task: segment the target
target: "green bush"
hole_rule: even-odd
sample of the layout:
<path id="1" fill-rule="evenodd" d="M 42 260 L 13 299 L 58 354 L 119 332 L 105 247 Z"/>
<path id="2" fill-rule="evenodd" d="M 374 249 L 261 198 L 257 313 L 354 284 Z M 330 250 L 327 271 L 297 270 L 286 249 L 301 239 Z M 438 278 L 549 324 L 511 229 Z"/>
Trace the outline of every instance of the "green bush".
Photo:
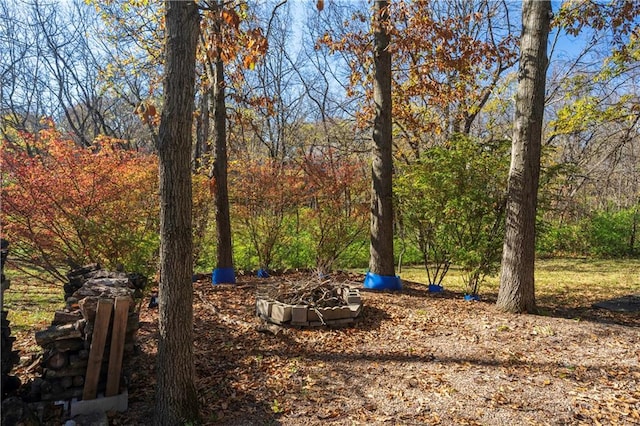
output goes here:
<path id="1" fill-rule="evenodd" d="M 590 254 L 600 257 L 606 257 L 617 258 L 630 256 L 634 256 L 640 253 L 637 234 L 639 226 L 639 207 L 635 207 L 613 212 L 601 211 L 592 216 L 588 229 L 588 235 L 590 250 Z"/>
<path id="2" fill-rule="evenodd" d="M 632 257 L 640 254 L 640 243 L 637 238 L 640 230 L 640 213 L 638 207 L 633 207 L 616 211 L 595 211 L 590 217 L 577 221 L 568 223 L 550 220 L 539 222 L 536 247 L 538 256 L 542 257 L 565 256 L 589 256 L 611 258 Z"/>
<path id="3" fill-rule="evenodd" d="M 504 220 L 506 180 L 509 158 L 508 144 L 504 142 L 491 144 L 483 144 L 467 137 L 457 136 L 444 145 L 427 150 L 418 163 L 399 166 L 394 188 L 397 202 L 398 214 L 402 219 L 406 233 L 420 249 L 430 284 L 440 284 L 450 264 L 461 266 L 468 292 L 475 294 L 484 277 L 497 271 L 504 235 Z"/>
<path id="4" fill-rule="evenodd" d="M 583 256 L 587 254 L 589 250 L 587 234 L 584 223 L 564 223 L 557 221 L 540 221 L 537 226 L 537 234 L 536 245 L 537 255 L 541 257 L 568 256 Z"/>
<path id="5" fill-rule="evenodd" d="M 283 226 L 282 237 L 283 243 L 278 245 L 274 257 L 274 268 L 292 269 L 309 268 L 315 266 L 315 256 L 313 248 L 313 238 L 310 232 L 304 227 L 298 214 L 293 214 L 285 215 Z"/>
<path id="6" fill-rule="evenodd" d="M 370 243 L 368 235 L 364 235 L 349 245 L 339 257 L 336 263 L 336 267 L 340 269 L 358 269 L 367 268 L 369 264 L 369 256 L 370 252 L 369 249 Z"/>

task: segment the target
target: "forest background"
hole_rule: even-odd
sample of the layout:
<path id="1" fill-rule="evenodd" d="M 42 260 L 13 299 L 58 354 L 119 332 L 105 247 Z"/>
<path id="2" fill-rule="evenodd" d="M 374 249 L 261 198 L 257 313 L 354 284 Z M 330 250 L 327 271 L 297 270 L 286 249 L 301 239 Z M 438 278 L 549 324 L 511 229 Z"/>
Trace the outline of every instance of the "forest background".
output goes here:
<path id="1" fill-rule="evenodd" d="M 225 62 L 227 138 L 233 259 L 238 270 L 316 268 L 323 273 L 340 268 L 366 268 L 369 255 L 369 158 L 372 117 L 369 5 L 365 2 L 323 2 L 321 13 L 316 2 L 290 1 L 229 2 L 217 19 L 204 13 L 201 29 L 192 163 L 194 186 L 194 265 L 197 271 L 211 271 L 216 253 L 214 153 L 210 58 L 220 54 Z M 161 108 L 163 5 L 142 0 L 122 2 L 50 2 L 14 0 L 0 4 L 0 110 L 2 114 L 2 233 L 11 243 L 12 261 L 28 273 L 64 281 L 67 266 L 94 262 L 153 275 L 157 269 L 159 216 L 156 141 Z M 520 14 L 520 2 L 450 0 L 438 2 L 397 2 L 392 12 L 395 240 L 398 264 L 424 264 L 429 283 L 440 284 L 452 264 L 461 267 L 469 292 L 476 292 L 484 277 L 497 271 L 504 234 L 504 208 L 516 84 Z M 640 157 L 638 83 L 638 7 L 632 2 L 614 2 L 593 7 L 587 2 L 554 3 L 555 15 L 550 39 L 537 244 L 538 256 L 638 257 L 640 250 L 637 233 L 640 220 Z M 213 24 L 222 26 L 221 41 L 207 37 Z"/>

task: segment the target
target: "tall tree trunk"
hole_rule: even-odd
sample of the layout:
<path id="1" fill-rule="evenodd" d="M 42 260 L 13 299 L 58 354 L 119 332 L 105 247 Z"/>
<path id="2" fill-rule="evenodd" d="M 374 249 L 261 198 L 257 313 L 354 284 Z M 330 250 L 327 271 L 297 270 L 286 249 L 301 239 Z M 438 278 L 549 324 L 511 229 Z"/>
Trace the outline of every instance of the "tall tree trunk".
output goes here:
<path id="1" fill-rule="evenodd" d="M 388 49 L 390 37 L 386 27 L 389 23 L 389 2 L 385 0 L 376 0 L 374 4 L 374 18 L 373 22 L 375 30 L 374 63 L 375 74 L 373 92 L 375 107 L 375 117 L 373 135 L 372 164 L 371 214 L 370 233 L 370 261 L 369 268 L 372 273 L 384 276 L 394 276 L 393 227 L 392 182 L 392 146 L 391 55 Z"/>
<path id="2" fill-rule="evenodd" d="M 213 166 L 213 173 L 216 183 L 216 210 L 217 242 L 217 268 L 233 268 L 231 230 L 228 188 L 226 118 L 224 63 L 219 58 L 214 65 L 214 80 L 213 92 L 214 112 L 214 134 L 215 140 L 214 149 L 215 158 Z"/>
<path id="3" fill-rule="evenodd" d="M 547 63 L 547 43 L 552 13 L 550 1 L 528 0 L 523 2 L 522 17 L 523 26 L 521 38 L 521 48 L 516 101 L 516 113 L 512 146 L 512 156 L 509 174 L 506 215 L 506 232 L 503 250 L 502 267 L 497 305 L 502 310 L 512 312 L 536 312 L 534 281 L 535 253 L 535 226 L 540 166 L 541 139 L 545 94 L 545 86 Z"/>
<path id="4" fill-rule="evenodd" d="M 191 1 L 166 1 L 166 18 L 164 104 L 159 131 L 158 141 L 161 214 L 160 222 L 159 336 L 157 362 L 157 383 L 154 425 L 172 425 L 197 422 L 199 418 L 197 396 L 194 384 L 192 282 L 192 237 L 191 233 L 192 217 L 191 213 L 192 195 L 190 159 L 191 154 L 195 73 L 195 59 L 199 28 L 199 14 L 196 4 Z"/>
<path id="5" fill-rule="evenodd" d="M 203 161 L 203 156 L 209 154 L 209 124 L 210 120 L 209 107 L 209 94 L 208 90 L 203 90 L 200 101 L 199 114 L 197 115 L 196 126 L 196 142 L 194 145 L 192 162 L 194 171 L 199 171 L 204 164 Z"/>

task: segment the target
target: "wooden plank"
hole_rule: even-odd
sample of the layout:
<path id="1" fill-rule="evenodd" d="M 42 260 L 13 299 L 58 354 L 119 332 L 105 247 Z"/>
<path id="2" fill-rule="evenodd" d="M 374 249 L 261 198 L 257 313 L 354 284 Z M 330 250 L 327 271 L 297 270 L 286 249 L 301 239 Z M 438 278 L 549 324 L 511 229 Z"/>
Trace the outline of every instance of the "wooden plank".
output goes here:
<path id="1" fill-rule="evenodd" d="M 83 391 L 83 400 L 95 399 L 96 397 L 103 355 L 107 336 L 109 329 L 109 322 L 111 317 L 111 313 L 113 309 L 113 299 L 101 298 L 98 303 L 88 363 L 86 373 L 84 390 Z"/>
<path id="2" fill-rule="evenodd" d="M 119 390 L 124 348 L 127 325 L 129 305 L 129 296 L 122 296 L 116 298 L 111 342 L 106 391 L 105 396 L 108 397 L 117 395 Z"/>

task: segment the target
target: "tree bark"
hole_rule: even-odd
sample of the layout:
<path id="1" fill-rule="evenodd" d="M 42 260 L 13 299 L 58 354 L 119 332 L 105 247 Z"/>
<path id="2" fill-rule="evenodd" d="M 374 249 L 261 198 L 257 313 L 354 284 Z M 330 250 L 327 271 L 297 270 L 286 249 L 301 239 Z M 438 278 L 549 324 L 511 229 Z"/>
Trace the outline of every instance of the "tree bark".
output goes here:
<path id="1" fill-rule="evenodd" d="M 522 17 L 523 26 L 521 38 L 521 48 L 516 101 L 516 115 L 514 125 L 511 165 L 509 173 L 506 214 L 506 231 L 503 249 L 502 267 L 497 305 L 501 310 L 512 312 L 527 312 L 532 313 L 536 311 L 534 280 L 535 256 L 535 227 L 540 164 L 541 139 L 545 94 L 545 86 L 547 63 L 547 43 L 552 13 L 550 1 L 529 0 L 523 2 Z"/>
<path id="2" fill-rule="evenodd" d="M 374 63 L 374 80 L 373 95 L 375 106 L 375 115 L 373 135 L 372 164 L 371 214 L 370 233 L 370 261 L 369 268 L 372 273 L 385 276 L 394 276 L 393 227 L 392 182 L 392 175 L 393 165 L 392 161 L 391 72 L 391 55 L 388 49 L 390 37 L 386 27 L 389 23 L 389 2 L 385 0 L 377 0 L 374 4 L 374 18 L 373 22 L 375 30 Z"/>
<path id="3" fill-rule="evenodd" d="M 209 109 L 209 91 L 204 89 L 200 101 L 199 114 L 197 115 L 196 126 L 196 143 L 194 144 L 193 155 L 193 170 L 198 172 L 203 165 L 203 156 L 209 153 L 209 122 L 210 118 Z"/>
<path id="4" fill-rule="evenodd" d="M 215 195 L 217 243 L 217 249 L 216 268 L 233 268 L 232 247 L 229 198 L 228 193 L 228 168 L 226 123 L 227 125 L 225 94 L 226 96 L 225 70 L 224 63 L 221 57 L 217 56 L 214 61 L 209 63 L 210 78 L 213 83 L 211 96 L 213 105 L 212 106 L 214 138 L 214 158 L 211 173 L 215 183 Z M 216 34 L 221 34 L 221 22 L 217 21 L 213 23 Z M 216 10 L 222 7 L 220 0 L 216 0 L 210 4 Z"/>
<path id="5" fill-rule="evenodd" d="M 215 157 L 213 168 L 213 173 L 216 183 L 216 210 L 217 242 L 217 268 L 233 268 L 230 212 L 228 190 L 227 144 L 226 125 L 225 83 L 224 74 L 224 62 L 219 58 L 215 63 L 214 70 L 214 113 Z"/>
<path id="6" fill-rule="evenodd" d="M 192 256 L 192 211 L 191 159 L 195 72 L 195 59 L 199 28 L 199 12 L 194 1 L 165 1 L 166 17 L 164 104 L 159 131 L 158 142 L 161 210 L 160 227 L 159 336 L 157 362 L 157 382 L 154 425 L 172 425 L 199 422 L 198 403 L 194 381 L 195 377 L 193 357 Z"/>

